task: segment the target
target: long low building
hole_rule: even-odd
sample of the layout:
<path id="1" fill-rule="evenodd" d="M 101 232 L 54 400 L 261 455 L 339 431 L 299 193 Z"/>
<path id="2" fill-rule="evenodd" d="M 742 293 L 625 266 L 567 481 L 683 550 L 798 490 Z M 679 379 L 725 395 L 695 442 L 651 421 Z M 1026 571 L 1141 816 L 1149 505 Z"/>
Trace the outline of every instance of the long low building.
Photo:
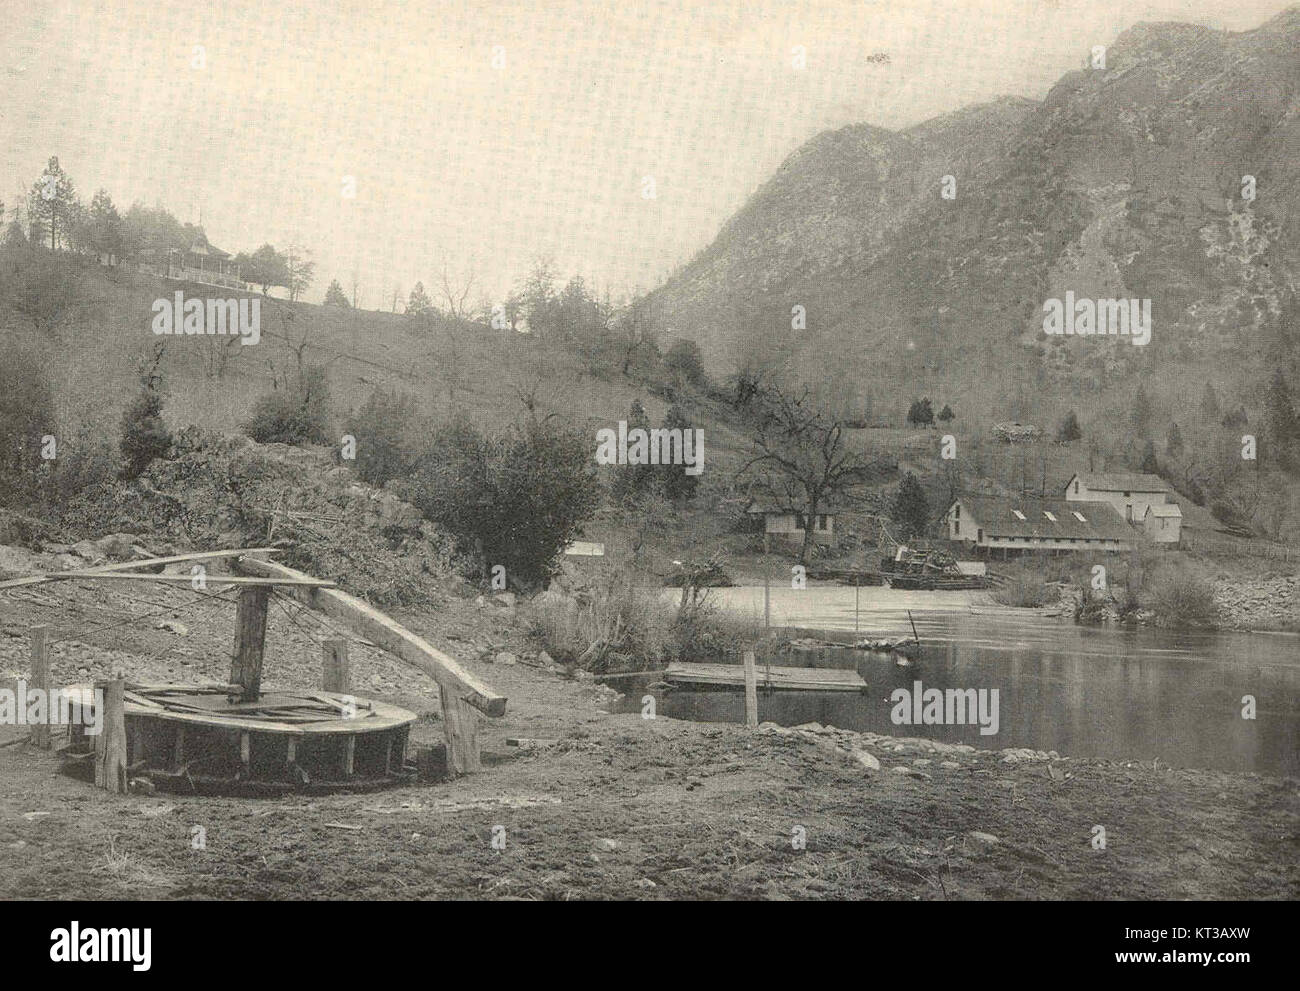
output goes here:
<path id="1" fill-rule="evenodd" d="M 1013 552 L 1053 550 L 1058 551 L 1098 550 L 1119 552 L 1132 550 L 1138 534 L 1108 502 L 1070 502 L 1063 499 L 962 496 L 952 503 L 945 516 L 949 540 L 969 542 L 975 549 L 993 550 L 1001 548 L 1004 557 Z"/>

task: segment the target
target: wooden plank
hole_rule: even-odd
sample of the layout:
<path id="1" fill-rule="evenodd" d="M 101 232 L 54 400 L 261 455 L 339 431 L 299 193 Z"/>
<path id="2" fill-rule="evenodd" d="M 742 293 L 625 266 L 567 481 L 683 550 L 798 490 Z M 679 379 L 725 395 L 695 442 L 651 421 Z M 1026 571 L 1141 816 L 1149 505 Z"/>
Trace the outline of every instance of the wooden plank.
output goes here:
<path id="1" fill-rule="evenodd" d="M 292 589 L 291 594 L 304 604 L 346 623 L 362 637 L 430 675 L 444 689 L 488 716 L 499 717 L 506 713 L 507 699 L 464 669 L 452 658 L 382 613 L 339 589 L 301 587 Z M 305 578 L 309 576 L 279 564 L 254 558 L 244 557 L 236 560 L 237 569 L 262 577 Z"/>
<path id="2" fill-rule="evenodd" d="M 336 588 L 337 584 L 332 581 L 312 578 L 296 579 L 266 579 L 255 577 L 240 577 L 220 575 L 207 575 L 204 580 L 209 585 L 225 585 L 259 587 L 289 587 Z M 70 580 L 131 581 L 157 582 L 188 585 L 195 581 L 194 576 L 184 575 L 117 573 L 97 573 L 87 570 L 57 573 L 57 578 Z"/>
<path id="3" fill-rule="evenodd" d="M 466 702 L 440 686 L 439 690 L 443 713 L 447 753 L 447 768 L 455 774 L 477 773 L 481 768 L 478 729 L 479 713 Z"/>
<path id="4" fill-rule="evenodd" d="M 349 691 L 349 662 L 347 641 L 339 639 L 332 639 L 323 642 L 323 668 L 322 687 L 324 691 L 345 692 Z"/>
<path id="5" fill-rule="evenodd" d="M 124 681 L 120 677 L 110 681 L 96 683 L 96 687 L 102 691 L 103 709 L 101 716 L 101 731 L 95 738 L 95 776 L 96 786 L 111 793 L 122 794 L 127 793 L 127 741 L 125 727 Z"/>
<path id="6" fill-rule="evenodd" d="M 241 686 L 240 700 L 247 702 L 255 701 L 259 698 L 265 640 L 269 589 L 256 587 L 243 590 L 239 595 L 237 607 L 236 636 L 230 676 L 231 683 Z"/>
<path id="7" fill-rule="evenodd" d="M 354 772 L 356 735 L 349 735 L 345 738 L 344 745 L 344 750 L 342 770 L 344 777 L 351 777 Z"/>
<path id="8" fill-rule="evenodd" d="M 122 571 L 137 570 L 155 566 L 162 567 L 170 564 L 234 558 L 253 553 L 266 554 L 277 553 L 279 548 L 246 548 L 240 549 L 193 553 L 109 564 L 79 570 L 80 575 L 93 574 L 104 574 Z M 15 588 L 61 580 L 71 573 L 61 572 L 59 573 L 46 573 L 0 582 L 0 590 Z"/>
<path id="9" fill-rule="evenodd" d="M 746 651 L 743 658 L 745 697 L 745 721 L 747 727 L 758 727 L 757 683 L 755 665 L 755 656 L 753 651 Z"/>
<path id="10" fill-rule="evenodd" d="M 38 625 L 31 628 L 30 639 L 31 674 L 28 688 L 41 690 L 46 700 L 46 719 L 33 725 L 31 729 L 31 742 L 40 749 L 49 749 L 51 744 L 50 722 L 56 718 L 54 701 L 50 698 L 50 684 L 49 661 L 46 648 L 48 631 L 47 625 Z"/>
<path id="11" fill-rule="evenodd" d="M 868 686 L 855 670 L 778 667 L 768 667 L 757 679 L 762 687 L 779 690 L 861 691 Z M 664 680 L 676 684 L 692 684 L 706 686 L 743 686 L 746 680 L 743 665 L 673 663 L 664 671 Z"/>

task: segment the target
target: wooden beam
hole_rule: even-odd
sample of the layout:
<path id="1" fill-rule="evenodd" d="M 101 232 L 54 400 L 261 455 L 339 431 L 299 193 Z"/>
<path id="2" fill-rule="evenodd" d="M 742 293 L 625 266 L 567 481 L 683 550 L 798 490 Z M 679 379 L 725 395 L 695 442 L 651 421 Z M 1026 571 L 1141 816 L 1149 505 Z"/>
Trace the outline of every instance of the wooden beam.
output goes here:
<path id="1" fill-rule="evenodd" d="M 51 744 L 50 724 L 56 717 L 57 702 L 50 696 L 49 660 L 46 650 L 48 628 L 45 624 L 31 627 L 30 636 L 31 677 L 28 688 L 41 690 L 46 700 L 46 719 L 33 725 L 31 729 L 31 742 L 40 749 L 49 749 Z"/>
<path id="2" fill-rule="evenodd" d="M 86 570 L 82 571 L 57 573 L 56 578 L 70 580 L 129 581 L 148 581 L 179 584 L 190 584 L 196 580 L 195 576 L 183 575 L 120 573 L 99 573 Z M 206 575 L 203 580 L 208 584 L 260 587 L 302 586 L 320 588 L 334 588 L 338 585 L 332 581 L 310 578 L 300 580 L 278 579 L 265 579 L 253 577 L 237 577 L 221 575 Z"/>
<path id="3" fill-rule="evenodd" d="M 444 731 L 447 747 L 447 766 L 449 771 L 458 774 L 476 773 L 481 769 L 478 733 L 479 714 L 475 709 L 440 685 L 439 691 L 444 721 Z"/>
<path id="4" fill-rule="evenodd" d="M 323 642 L 323 667 L 322 690 L 329 692 L 345 693 L 349 691 L 349 661 L 347 640 L 333 639 Z"/>
<path id="5" fill-rule="evenodd" d="M 133 571 L 151 567 L 162 567 L 170 564 L 234 558 L 248 554 L 268 554 L 278 552 L 278 548 L 247 548 L 240 549 L 191 553 L 158 558 L 149 558 L 132 561 L 109 564 L 79 570 L 78 575 L 95 574 L 104 574 L 127 571 Z M 36 575 L 0 582 L 0 590 L 27 586 L 61 580 L 71 575 L 71 571 Z"/>
<path id="6" fill-rule="evenodd" d="M 379 611 L 339 589 L 303 587 L 292 587 L 289 593 L 305 605 L 342 621 L 367 640 L 427 673 L 447 692 L 488 716 L 499 717 L 506 713 L 507 699 L 464 669 L 452 658 Z M 305 574 L 273 562 L 246 557 L 236 560 L 236 569 L 260 577 L 309 578 Z"/>
<path id="7" fill-rule="evenodd" d="M 101 732 L 95 737 L 95 774 L 96 786 L 111 793 L 122 794 L 127 793 L 127 744 L 124 713 L 124 680 L 120 677 L 110 681 L 97 682 L 95 687 L 102 692 Z"/>
<path id="8" fill-rule="evenodd" d="M 230 683 L 241 686 L 240 699 L 246 702 L 256 701 L 260 693 L 260 683 L 263 661 L 269 592 L 266 587 L 253 587 L 242 590 L 237 602 L 236 636 L 230 676 Z"/>

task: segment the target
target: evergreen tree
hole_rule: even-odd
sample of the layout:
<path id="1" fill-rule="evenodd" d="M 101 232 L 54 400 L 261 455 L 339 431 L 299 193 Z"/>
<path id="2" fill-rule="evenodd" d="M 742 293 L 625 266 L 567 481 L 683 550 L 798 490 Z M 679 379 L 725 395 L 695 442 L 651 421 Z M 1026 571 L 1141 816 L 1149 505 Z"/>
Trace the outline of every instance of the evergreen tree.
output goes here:
<path id="1" fill-rule="evenodd" d="M 956 418 L 949 404 L 945 404 L 943 408 L 938 415 L 938 420 L 946 424 Z"/>
<path id="2" fill-rule="evenodd" d="M 350 304 L 345 294 L 339 281 L 336 279 L 331 281 L 326 293 L 324 300 L 324 305 L 331 306 L 329 305 L 345 308 L 350 308 Z"/>
<path id="3" fill-rule="evenodd" d="M 1153 441 L 1149 437 L 1145 443 L 1140 466 L 1140 470 L 1145 473 L 1159 474 L 1159 466 Z"/>
<path id="4" fill-rule="evenodd" d="M 29 203 L 29 215 L 34 239 L 41 243 L 48 243 L 51 250 L 57 250 L 61 242 L 66 247 L 70 246 L 71 229 L 77 206 L 76 192 L 72 181 L 61 168 L 57 157 L 51 157 L 44 172 L 33 185 Z"/>
<path id="5" fill-rule="evenodd" d="M 910 536 L 923 534 L 929 523 L 929 509 L 925 492 L 914 474 L 908 471 L 901 480 L 891 505 L 890 516 L 902 529 L 905 535 Z"/>
<path id="6" fill-rule="evenodd" d="M 410 293 L 405 311 L 407 315 L 420 316 L 425 314 L 432 310 L 432 303 L 423 286 L 422 282 L 417 282 L 415 286 Z"/>
<path id="7" fill-rule="evenodd" d="M 1269 437 L 1280 463 L 1288 466 L 1292 463 L 1295 446 L 1300 439 L 1300 419 L 1293 404 L 1290 387 L 1281 369 L 1277 369 L 1265 394 L 1265 413 Z"/>
<path id="8" fill-rule="evenodd" d="M 684 465 L 668 465 L 659 467 L 664 495 L 675 502 L 685 502 L 694 496 L 698 484 L 699 476 L 686 473 Z M 678 430 L 683 438 L 692 429 L 685 411 L 681 406 L 675 404 L 668 409 L 663 426 L 667 431 Z M 699 452 L 693 445 L 692 452 L 698 458 Z"/>
<path id="9" fill-rule="evenodd" d="M 615 467 L 615 477 L 611 487 L 612 494 L 616 500 L 627 503 L 650 491 L 653 487 L 655 466 L 625 464 Z M 639 400 L 634 400 L 629 409 L 626 419 L 629 434 L 634 429 L 639 428 L 649 432 L 651 425 L 649 417 Z"/>
<path id="10" fill-rule="evenodd" d="M 1082 438 L 1082 432 L 1075 413 L 1072 409 L 1065 416 L 1058 427 L 1057 436 L 1058 443 L 1067 444 Z"/>
<path id="11" fill-rule="evenodd" d="M 1217 395 L 1211 383 L 1206 382 L 1201 402 L 1200 411 L 1202 420 L 1207 426 L 1221 421 L 1222 415 Z"/>
<path id="12" fill-rule="evenodd" d="M 1152 408 L 1150 400 L 1143 387 L 1139 386 L 1135 395 L 1131 412 L 1131 422 L 1134 430 L 1138 437 L 1146 437 L 1149 431 L 1152 414 Z"/>
<path id="13" fill-rule="evenodd" d="M 1184 451 L 1184 444 L 1178 424 L 1175 421 L 1170 427 L 1166 439 L 1166 453 L 1171 457 L 1176 458 L 1180 458 Z"/>

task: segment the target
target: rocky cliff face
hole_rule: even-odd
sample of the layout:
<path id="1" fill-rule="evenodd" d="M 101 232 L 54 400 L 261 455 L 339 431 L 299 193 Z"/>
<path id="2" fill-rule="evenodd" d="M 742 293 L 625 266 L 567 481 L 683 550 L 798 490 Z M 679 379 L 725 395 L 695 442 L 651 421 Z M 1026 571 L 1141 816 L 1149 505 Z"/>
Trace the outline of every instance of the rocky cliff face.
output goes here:
<path id="1" fill-rule="evenodd" d="M 718 372 L 729 371 L 745 350 L 776 348 L 810 375 L 850 367 L 872 376 L 945 383 L 953 394 L 1013 388 L 1098 390 L 1141 373 L 1179 389 L 1179 370 L 1195 364 L 1233 388 L 1232 375 L 1260 382 L 1265 369 L 1293 362 L 1300 344 L 1300 233 L 1300 9 L 1292 9 L 1253 31 L 1232 34 L 1184 24 L 1143 24 L 1123 33 L 1106 52 L 1106 68 L 1084 68 L 1062 77 L 1041 104 L 1014 99 L 964 110 L 897 133 L 861 124 L 818 136 L 796 152 L 724 227 L 715 242 L 657 292 L 669 332 L 699 339 Z M 1071 290 L 1080 298 L 1150 298 L 1154 336 L 1149 346 L 1047 337 L 1042 330 L 1043 301 Z M 808 310 L 808 332 L 791 332 L 791 306 Z M 940 179 L 954 176 L 956 199 L 942 199 Z"/>

